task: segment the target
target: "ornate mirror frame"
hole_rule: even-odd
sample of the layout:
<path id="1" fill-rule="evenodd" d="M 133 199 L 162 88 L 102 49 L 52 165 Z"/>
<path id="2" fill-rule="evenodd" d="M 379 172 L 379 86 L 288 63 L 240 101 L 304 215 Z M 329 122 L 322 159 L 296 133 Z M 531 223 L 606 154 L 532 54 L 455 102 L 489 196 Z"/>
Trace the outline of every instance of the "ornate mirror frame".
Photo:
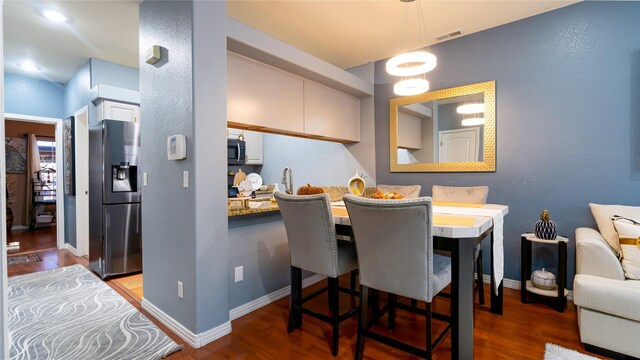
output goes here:
<path id="1" fill-rule="evenodd" d="M 417 95 L 390 99 L 390 172 L 492 172 L 496 170 L 495 103 L 495 81 L 491 81 L 432 91 Z M 468 95 L 483 93 L 485 105 L 483 139 L 483 161 L 479 162 L 422 163 L 398 164 L 398 153 L 397 149 L 398 137 L 398 106 Z"/>

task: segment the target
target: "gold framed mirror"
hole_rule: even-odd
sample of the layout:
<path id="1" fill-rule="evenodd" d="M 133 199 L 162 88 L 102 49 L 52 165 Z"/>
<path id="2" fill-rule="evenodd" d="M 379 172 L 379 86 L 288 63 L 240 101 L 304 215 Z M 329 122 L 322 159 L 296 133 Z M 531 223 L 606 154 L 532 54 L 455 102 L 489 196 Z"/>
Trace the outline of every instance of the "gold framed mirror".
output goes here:
<path id="1" fill-rule="evenodd" d="M 495 133 L 495 81 L 479 83 L 433 91 L 417 95 L 390 99 L 390 172 L 490 172 L 495 171 L 496 140 Z"/>

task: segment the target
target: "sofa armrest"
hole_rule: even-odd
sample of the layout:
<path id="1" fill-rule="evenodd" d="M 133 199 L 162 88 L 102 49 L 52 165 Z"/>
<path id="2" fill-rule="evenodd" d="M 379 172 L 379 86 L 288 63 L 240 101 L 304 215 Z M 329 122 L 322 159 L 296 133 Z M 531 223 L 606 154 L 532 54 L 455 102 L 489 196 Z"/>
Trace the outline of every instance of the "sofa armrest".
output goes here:
<path id="1" fill-rule="evenodd" d="M 608 314 L 614 315 L 635 321 L 640 321 L 640 281 L 632 280 L 614 280 L 590 275 L 578 274 L 574 280 L 574 296 L 573 300 L 576 306 L 582 307 Z"/>
<path id="2" fill-rule="evenodd" d="M 617 280 L 624 280 L 625 276 L 620 262 L 612 250 L 599 232 L 590 228 L 578 228 L 576 231 L 576 274 L 584 274 L 602 277 Z"/>

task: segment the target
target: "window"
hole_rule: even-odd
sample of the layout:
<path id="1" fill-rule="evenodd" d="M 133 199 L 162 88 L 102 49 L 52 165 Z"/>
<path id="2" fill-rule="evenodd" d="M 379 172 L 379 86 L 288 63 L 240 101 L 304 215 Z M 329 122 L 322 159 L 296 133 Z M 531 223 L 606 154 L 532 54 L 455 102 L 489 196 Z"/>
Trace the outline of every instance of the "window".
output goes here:
<path id="1" fill-rule="evenodd" d="M 47 169 L 45 168 L 56 170 L 56 146 L 55 139 L 49 138 L 37 137 L 37 144 L 40 157 L 40 163 L 41 169 Z"/>
<path id="2" fill-rule="evenodd" d="M 55 139 L 46 137 L 37 137 L 37 144 L 40 160 L 40 170 L 50 169 L 54 171 L 40 173 L 41 178 L 38 180 L 46 182 L 48 188 L 55 189 L 57 181 L 56 170 L 56 146 Z"/>

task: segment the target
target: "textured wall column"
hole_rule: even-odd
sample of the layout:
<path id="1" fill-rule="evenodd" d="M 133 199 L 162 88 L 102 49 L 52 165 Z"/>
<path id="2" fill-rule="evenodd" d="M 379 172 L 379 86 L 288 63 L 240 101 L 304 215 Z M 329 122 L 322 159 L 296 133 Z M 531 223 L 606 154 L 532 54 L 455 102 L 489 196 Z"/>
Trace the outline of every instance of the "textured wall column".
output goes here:
<path id="1" fill-rule="evenodd" d="M 8 311 L 7 282 L 6 243 L 6 226 L 3 225 L 6 223 L 6 205 L 0 211 L 0 222 L 3 226 L 0 230 L 1 237 L 0 266 L 0 352 L 0 357 L 5 359 L 9 357 Z M 6 177 L 5 148 L 1 146 L 0 153 L 0 198 L 6 199 Z M 0 114 L 4 114 L 4 72 L 0 72 Z M 4 70 L 3 59 L 3 27 L 0 25 L 0 68 Z M 4 116 L 0 122 L 0 138 L 4 138 Z M 0 0 L 0 19 L 3 19 L 3 0 Z"/>
<path id="2" fill-rule="evenodd" d="M 196 335 L 228 322 L 227 246 L 228 238 L 226 201 L 224 197 L 226 185 L 226 162 L 224 158 L 226 143 L 226 4 L 221 2 L 164 1 L 145 1 L 140 6 L 140 64 L 142 171 L 149 174 L 148 186 L 142 190 L 144 301 L 154 305 Z M 167 136 L 184 133 L 187 140 L 187 160 L 168 161 L 166 153 Z M 162 60 L 150 66 L 144 60 L 144 53 L 152 45 L 162 46 Z M 184 283 L 184 299 L 177 297 L 177 281 Z M 183 187 L 183 171 L 189 171 L 190 183 L 188 188 Z"/>

